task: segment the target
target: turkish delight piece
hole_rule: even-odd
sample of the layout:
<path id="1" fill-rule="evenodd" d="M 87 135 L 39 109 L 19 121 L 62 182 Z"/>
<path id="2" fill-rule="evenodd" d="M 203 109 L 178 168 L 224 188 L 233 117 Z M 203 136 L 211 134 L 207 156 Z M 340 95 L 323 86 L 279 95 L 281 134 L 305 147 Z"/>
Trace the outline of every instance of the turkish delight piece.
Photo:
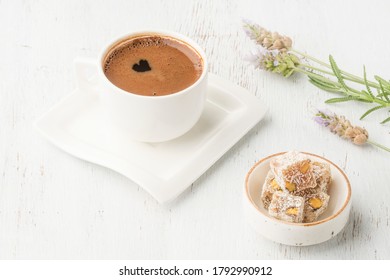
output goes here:
<path id="1" fill-rule="evenodd" d="M 325 211 L 328 206 L 329 199 L 329 195 L 323 192 L 320 192 L 320 193 L 308 195 L 305 198 L 304 218 L 304 222 L 306 223 L 308 222 L 312 222 L 316 221 L 319 216 Z"/>
<path id="2" fill-rule="evenodd" d="M 282 192 L 274 192 L 268 211 L 270 216 L 274 217 L 281 220 L 289 222 L 300 223 L 303 221 L 304 213 L 304 202 L 305 202 L 304 198 L 292 195 L 288 193 Z"/>
<path id="3" fill-rule="evenodd" d="M 270 170 L 267 174 L 262 190 L 261 199 L 263 203 L 265 209 L 268 209 L 269 205 L 270 204 L 274 193 L 278 191 L 282 191 L 281 187 L 278 185 L 275 179 L 275 177 L 272 171 Z"/>
<path id="4" fill-rule="evenodd" d="M 312 167 L 317 187 L 319 187 L 320 188 L 322 192 L 328 193 L 328 186 L 330 185 L 331 181 L 331 175 L 330 166 L 328 163 L 320 162 L 312 162 Z"/>
<path id="5" fill-rule="evenodd" d="M 277 182 L 283 190 L 292 193 L 303 190 L 307 188 L 316 188 L 316 182 L 313 171 L 312 162 L 308 157 L 301 153 L 293 151 L 284 154 L 272 160 L 270 164 L 271 169 L 275 175 L 275 178 Z"/>

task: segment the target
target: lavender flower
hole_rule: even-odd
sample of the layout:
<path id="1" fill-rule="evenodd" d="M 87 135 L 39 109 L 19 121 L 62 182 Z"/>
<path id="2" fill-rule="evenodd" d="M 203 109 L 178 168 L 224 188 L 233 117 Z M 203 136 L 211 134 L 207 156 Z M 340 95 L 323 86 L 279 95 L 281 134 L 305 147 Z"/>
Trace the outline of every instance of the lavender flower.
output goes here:
<path id="1" fill-rule="evenodd" d="M 296 69 L 300 62 L 298 58 L 293 54 L 286 52 L 281 52 L 278 50 L 269 50 L 261 46 L 257 46 L 256 52 L 253 52 L 248 56 L 244 59 L 252 64 L 256 68 L 258 68 L 275 73 L 281 74 L 285 77 L 289 77 Z"/>
<path id="2" fill-rule="evenodd" d="M 259 38 L 263 28 L 261 27 L 257 24 L 247 19 L 243 19 L 243 24 L 244 30 L 247 36 L 251 39 L 257 41 L 257 38 Z"/>
<path id="3" fill-rule="evenodd" d="M 313 119 L 316 122 L 322 126 L 328 128 L 332 133 L 336 134 L 342 138 L 346 139 L 357 145 L 363 145 L 367 143 L 373 145 L 390 152 L 390 149 L 384 146 L 373 141 L 369 140 L 369 135 L 367 130 L 363 128 L 358 126 L 354 126 L 343 116 L 339 116 L 336 114 L 328 111 L 322 110 L 318 110 Z"/>
<path id="4" fill-rule="evenodd" d="M 326 111 L 321 111 L 319 110 L 316 114 L 314 120 L 321 125 L 330 129 L 331 132 L 358 145 L 362 145 L 366 143 L 368 139 L 368 133 L 366 129 L 356 126 L 352 126 L 350 122 L 343 116 L 339 116 Z"/>
<path id="5" fill-rule="evenodd" d="M 292 41 L 289 37 L 281 35 L 276 32 L 271 32 L 267 30 L 259 25 L 248 20 L 243 20 L 243 24 L 244 30 L 248 37 L 256 42 L 263 47 L 269 50 L 278 50 L 282 52 L 288 51 L 292 46 Z"/>
<path id="6" fill-rule="evenodd" d="M 317 116 L 313 118 L 315 122 L 316 122 L 322 126 L 327 127 L 329 124 L 329 120 L 323 118 L 319 116 Z"/>

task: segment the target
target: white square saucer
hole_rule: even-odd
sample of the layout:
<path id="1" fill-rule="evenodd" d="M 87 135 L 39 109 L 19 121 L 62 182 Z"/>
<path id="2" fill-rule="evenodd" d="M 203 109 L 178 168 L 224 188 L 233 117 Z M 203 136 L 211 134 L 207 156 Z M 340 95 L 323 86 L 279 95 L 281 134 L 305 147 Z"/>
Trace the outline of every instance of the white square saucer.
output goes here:
<path id="1" fill-rule="evenodd" d="M 103 117 L 101 105 L 97 94 L 76 89 L 67 97 L 56 105 L 36 122 L 36 126 L 43 135 L 56 146 L 74 156 L 109 168 L 124 175 L 146 190 L 160 203 L 165 203 L 174 199 L 210 167 L 255 125 L 263 118 L 267 110 L 265 105 L 252 94 L 242 88 L 214 75 L 209 74 L 209 81 L 206 106 L 198 123 L 186 134 L 176 139 L 167 142 L 157 143 L 147 143 L 131 141 L 126 133 L 107 124 Z"/>

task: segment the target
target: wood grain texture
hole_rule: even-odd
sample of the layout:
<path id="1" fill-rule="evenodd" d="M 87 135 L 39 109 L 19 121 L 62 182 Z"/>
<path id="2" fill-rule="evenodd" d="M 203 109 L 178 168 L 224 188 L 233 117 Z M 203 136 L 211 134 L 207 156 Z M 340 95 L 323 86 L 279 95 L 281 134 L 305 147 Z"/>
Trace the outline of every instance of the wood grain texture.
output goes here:
<path id="1" fill-rule="evenodd" d="M 369 73 L 390 77 L 389 60 L 390 39 L 384 32 L 390 24 L 388 1 L 151 1 L 77 1 L 4 1 L 0 2 L 0 51 L 1 55 L 0 72 L 0 259 L 123 259 L 173 259 L 240 259 L 390 259 L 390 155 L 371 147 L 360 148 L 340 139 L 314 124 L 310 118 L 310 110 L 317 107 L 324 108 L 323 101 L 332 96 L 311 86 L 303 77 L 297 76 L 288 80 L 251 68 L 242 58 L 253 46 L 241 30 L 241 18 L 250 18 L 269 28 L 292 36 L 297 48 L 325 59 L 331 52 L 341 65 L 355 73 L 361 73 L 364 62 Z M 73 158 L 49 144 L 33 129 L 33 121 L 75 88 L 72 61 L 77 56 L 95 57 L 101 47 L 115 35 L 146 28 L 168 29 L 190 36 L 205 49 L 211 64 L 210 71 L 243 86 L 268 105 L 270 109 L 266 119 L 241 140 L 172 204 L 162 207 L 139 187 L 126 178 L 110 170 Z M 247 170 L 259 159 L 270 154 L 291 149 L 303 150 L 325 156 L 340 166 L 349 176 L 353 189 L 353 208 L 350 221 L 345 230 L 334 239 L 321 245 L 299 248 L 275 244 L 257 235 L 245 222 L 241 208 L 243 181 Z M 377 113 L 363 122 L 355 121 L 368 129 L 372 138 L 390 146 L 389 127 L 377 124 L 386 114 Z M 355 103 L 345 103 L 326 107 L 356 121 L 368 106 Z"/>

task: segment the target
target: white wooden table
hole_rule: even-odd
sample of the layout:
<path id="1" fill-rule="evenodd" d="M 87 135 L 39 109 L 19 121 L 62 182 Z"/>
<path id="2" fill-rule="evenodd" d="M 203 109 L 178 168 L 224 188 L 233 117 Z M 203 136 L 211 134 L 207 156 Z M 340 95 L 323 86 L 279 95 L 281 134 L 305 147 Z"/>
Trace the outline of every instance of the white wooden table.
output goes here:
<path id="1" fill-rule="evenodd" d="M 314 88 L 300 75 L 288 80 L 252 68 L 241 59 L 253 46 L 241 29 L 241 18 L 249 18 L 269 28 L 291 36 L 297 48 L 325 59 L 331 52 L 341 65 L 359 75 L 364 62 L 369 73 L 390 78 L 390 38 L 388 34 L 390 5 L 388 1 L 369 1 L 361 3 L 353 1 L 210 1 L 20 1 L 2 0 L 0 7 L 0 259 L 32 258 L 67 259 L 175 258 L 182 259 L 246 258 L 267 259 L 390 259 L 390 154 L 370 147 L 360 148 L 340 139 L 311 121 L 310 109 L 326 107 L 323 103 L 331 95 Z M 192 37 L 205 49 L 211 64 L 210 71 L 245 87 L 270 107 L 265 121 L 254 128 L 172 204 L 162 207 L 142 189 L 126 178 L 105 168 L 76 159 L 51 145 L 34 130 L 32 122 L 75 88 L 72 61 L 77 56 L 95 57 L 102 45 L 117 34 L 153 27 L 176 31 Z M 291 149 L 313 152 L 331 159 L 349 175 L 353 189 L 353 208 L 349 223 L 344 231 L 331 241 L 315 246 L 299 248 L 275 244 L 257 235 L 245 222 L 241 208 L 243 181 L 247 170 L 259 159 L 270 154 Z M 355 121 L 368 129 L 372 138 L 390 146 L 390 126 L 378 125 L 386 112 L 371 115 L 365 122 Z M 356 121 L 368 106 L 356 103 L 345 103 L 327 107 Z"/>

